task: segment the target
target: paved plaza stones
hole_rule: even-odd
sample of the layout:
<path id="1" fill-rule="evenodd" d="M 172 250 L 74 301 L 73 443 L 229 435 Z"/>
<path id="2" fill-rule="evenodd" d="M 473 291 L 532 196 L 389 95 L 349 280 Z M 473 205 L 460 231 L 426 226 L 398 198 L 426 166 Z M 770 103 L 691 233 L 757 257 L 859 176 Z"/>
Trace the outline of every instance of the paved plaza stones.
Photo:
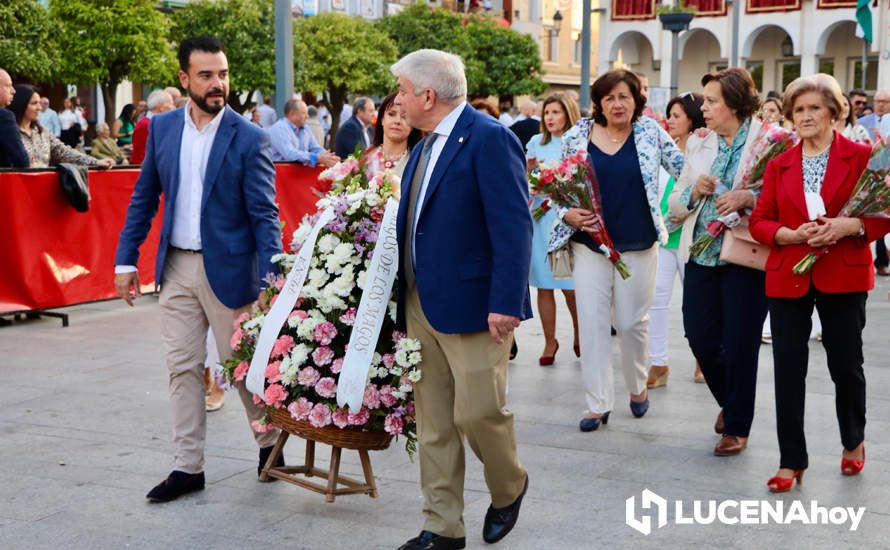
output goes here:
<path id="1" fill-rule="evenodd" d="M 346 496 L 326 505 L 323 497 L 284 483 L 264 484 L 256 482 L 256 450 L 237 397 L 230 393 L 222 410 L 209 415 L 206 465 L 207 489 L 169 504 L 149 505 L 143 495 L 169 472 L 172 463 L 166 373 L 161 353 L 159 309 L 156 296 L 145 296 L 131 309 L 116 300 L 71 307 L 71 326 L 64 329 L 53 319 L 26 320 L 0 330 L 0 549 L 221 548 L 392 549 L 417 533 L 422 525 L 418 464 L 409 460 L 399 441 L 386 451 L 371 453 L 381 497 Z M 631 417 L 621 376 L 616 374 L 616 408 L 607 426 L 592 434 L 580 434 L 576 425 L 584 408 L 579 364 L 571 352 L 571 332 L 566 311 L 561 309 L 558 336 L 563 345 L 554 367 L 537 367 L 542 337 L 538 320 L 525 322 L 519 330 L 520 354 L 510 367 L 509 406 L 515 412 L 520 457 L 532 475 L 517 528 L 496 547 L 507 549 L 689 548 L 693 546 L 731 548 L 890 548 L 890 306 L 887 280 L 880 279 L 868 302 L 868 325 L 864 333 L 868 389 L 867 462 L 863 475 L 845 479 L 839 472 L 841 446 L 834 414 L 834 395 L 821 346 L 812 342 L 806 420 L 811 464 L 801 488 L 779 496 L 769 494 L 765 484 L 778 465 L 770 347 L 762 347 L 755 422 L 747 451 L 735 458 L 717 458 L 710 453 L 717 439 L 711 428 L 718 410 L 704 385 L 692 383 L 693 362 L 682 337 L 678 293 L 674 299 L 671 327 L 672 371 L 668 387 L 651 391 L 652 410 L 641 420 Z M 805 505 L 867 507 L 863 520 L 855 533 L 846 525 L 761 524 L 753 525 L 674 525 L 672 512 L 665 527 L 657 528 L 657 513 L 640 509 L 641 492 L 646 488 L 670 501 L 681 498 L 689 511 L 693 500 L 761 499 L 790 506 L 796 498 Z M 465 516 L 468 548 L 483 548 L 481 525 L 489 500 L 478 461 L 468 455 Z M 637 515 L 651 515 L 652 534 L 645 536 L 625 525 L 625 503 L 635 495 Z M 354 452 L 344 452 L 344 474 L 360 475 L 361 468 Z M 291 463 L 302 458 L 303 442 L 293 437 L 284 452 Z M 321 449 L 319 462 L 324 464 L 328 455 Z"/>

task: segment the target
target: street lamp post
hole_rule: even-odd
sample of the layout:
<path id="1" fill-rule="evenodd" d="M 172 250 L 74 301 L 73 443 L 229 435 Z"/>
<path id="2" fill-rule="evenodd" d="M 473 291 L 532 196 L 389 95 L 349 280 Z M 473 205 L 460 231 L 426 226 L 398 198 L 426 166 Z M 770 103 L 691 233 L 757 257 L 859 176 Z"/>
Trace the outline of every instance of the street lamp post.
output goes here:
<path id="1" fill-rule="evenodd" d="M 292 13 L 291 0 L 275 0 L 274 8 L 275 24 L 275 73 L 276 77 L 275 100 L 275 106 L 278 116 L 284 116 L 284 103 L 292 97 L 294 79 Z"/>
<path id="2" fill-rule="evenodd" d="M 678 36 L 680 32 L 687 30 L 694 14 L 687 12 L 668 12 L 659 14 L 659 18 L 664 29 L 670 31 L 672 35 L 671 44 L 671 98 L 676 95 L 678 88 L 678 57 L 679 53 L 678 46 Z"/>

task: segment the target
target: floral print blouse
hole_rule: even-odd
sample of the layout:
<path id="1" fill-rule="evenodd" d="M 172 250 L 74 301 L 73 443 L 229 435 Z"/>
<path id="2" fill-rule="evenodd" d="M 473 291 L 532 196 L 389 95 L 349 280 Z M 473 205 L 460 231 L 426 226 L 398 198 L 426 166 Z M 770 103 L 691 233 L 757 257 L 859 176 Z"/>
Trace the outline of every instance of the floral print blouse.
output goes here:
<path id="1" fill-rule="evenodd" d="M 664 168 L 671 176 L 678 178 L 684 164 L 684 156 L 668 133 L 652 118 L 643 116 L 633 124 L 633 137 L 639 160 L 640 169 L 650 213 L 660 243 L 667 242 L 668 234 L 661 211 L 658 185 L 660 168 Z M 594 123 L 592 119 L 582 118 L 562 136 L 562 158 L 574 155 L 582 150 L 586 155 L 591 129 Z M 555 251 L 566 245 L 576 230 L 562 221 L 568 208 L 557 207 L 556 212 L 560 221 L 555 224 L 551 232 L 548 251 Z"/>
<path id="2" fill-rule="evenodd" d="M 732 144 L 727 143 L 721 136 L 717 137 L 718 149 L 717 155 L 711 167 L 710 174 L 719 178 L 724 187 L 718 186 L 718 190 L 711 196 L 704 199 L 699 216 L 696 221 L 692 238 L 693 242 L 707 232 L 707 225 L 718 218 L 719 214 L 716 207 L 716 199 L 722 194 L 730 190 L 735 179 L 737 170 L 748 135 L 751 123 L 750 117 L 740 127 L 733 140 Z M 690 257 L 690 261 L 703 266 L 709 266 L 726 265 L 719 259 L 724 235 L 720 234 L 708 247 L 704 252 L 697 256 Z M 693 185 L 684 190 L 681 196 L 681 202 L 687 205 L 690 201 Z"/>
<path id="3" fill-rule="evenodd" d="M 99 164 L 97 159 L 80 152 L 62 143 L 57 137 L 41 126 L 36 124 L 32 126 L 30 136 L 20 129 L 20 135 L 24 146 L 28 154 L 31 168 L 53 166 L 65 162 L 80 165 L 94 166 Z"/>
<path id="4" fill-rule="evenodd" d="M 829 151 L 827 150 L 813 157 L 803 155 L 802 166 L 804 192 L 820 194 L 829 156 Z"/>

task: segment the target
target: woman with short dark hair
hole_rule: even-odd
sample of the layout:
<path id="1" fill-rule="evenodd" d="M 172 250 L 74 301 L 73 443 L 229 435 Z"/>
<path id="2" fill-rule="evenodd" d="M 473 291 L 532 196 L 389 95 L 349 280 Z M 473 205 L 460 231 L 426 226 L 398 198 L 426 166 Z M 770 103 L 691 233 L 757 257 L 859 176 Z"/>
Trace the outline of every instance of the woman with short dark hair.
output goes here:
<path id="1" fill-rule="evenodd" d="M 587 233 L 596 221 L 592 212 L 577 208 L 557 210 L 560 221 L 551 232 L 550 252 L 569 245 L 574 258 L 573 280 L 578 314 L 582 371 L 588 410 L 578 424 L 582 432 L 594 431 L 607 422 L 614 403 L 614 388 L 611 358 L 611 334 L 612 310 L 621 353 L 621 367 L 630 397 L 630 408 L 634 417 L 639 418 L 646 414 L 649 404 L 646 385 L 648 369 L 648 313 L 653 299 L 657 261 L 657 243 L 666 242 L 668 235 L 660 209 L 658 191 L 659 172 L 662 167 L 676 178 L 683 166 L 683 155 L 666 131 L 653 119 L 641 116 L 645 103 L 639 78 L 630 71 L 619 69 L 602 74 L 592 85 L 593 118 L 581 120 L 563 136 L 563 157 L 569 157 L 582 152 L 593 166 L 600 189 L 603 217 L 602 221 L 632 274 L 627 280 L 623 279 Z"/>
<path id="2" fill-rule="evenodd" d="M 699 363 L 707 385 L 721 409 L 713 429 L 722 437 L 714 449 L 715 456 L 732 456 L 744 450 L 753 420 L 758 358 L 763 324 L 767 311 L 763 271 L 721 261 L 722 233 L 701 253 L 690 258 L 689 248 L 691 243 L 708 232 L 708 225 L 721 216 L 736 212 L 742 215 L 754 207 L 758 193 L 750 190 L 733 188 L 740 178 L 739 162 L 756 140 L 757 131 L 748 131 L 762 123 L 754 115 L 761 103 L 750 74 L 742 68 L 730 68 L 702 77 L 703 99 L 702 111 L 708 131 L 692 134 L 687 143 L 687 162 L 669 201 L 670 217 L 684 223 L 678 252 L 686 263 L 682 309 L 685 333 L 693 353 Z"/>

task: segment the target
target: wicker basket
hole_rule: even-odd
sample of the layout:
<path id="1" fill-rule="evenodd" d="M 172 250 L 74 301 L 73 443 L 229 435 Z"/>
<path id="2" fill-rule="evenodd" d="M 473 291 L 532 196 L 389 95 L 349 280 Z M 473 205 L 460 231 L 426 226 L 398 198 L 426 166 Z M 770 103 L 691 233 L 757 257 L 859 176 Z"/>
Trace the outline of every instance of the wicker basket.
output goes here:
<path id="1" fill-rule="evenodd" d="M 285 409 L 278 409 L 269 407 L 266 410 L 269 421 L 275 426 L 282 430 L 305 439 L 322 443 L 337 447 L 358 450 L 382 450 L 388 448 L 393 436 L 385 432 L 368 432 L 351 429 L 343 429 L 335 427 L 316 428 L 308 422 L 294 420 Z"/>

